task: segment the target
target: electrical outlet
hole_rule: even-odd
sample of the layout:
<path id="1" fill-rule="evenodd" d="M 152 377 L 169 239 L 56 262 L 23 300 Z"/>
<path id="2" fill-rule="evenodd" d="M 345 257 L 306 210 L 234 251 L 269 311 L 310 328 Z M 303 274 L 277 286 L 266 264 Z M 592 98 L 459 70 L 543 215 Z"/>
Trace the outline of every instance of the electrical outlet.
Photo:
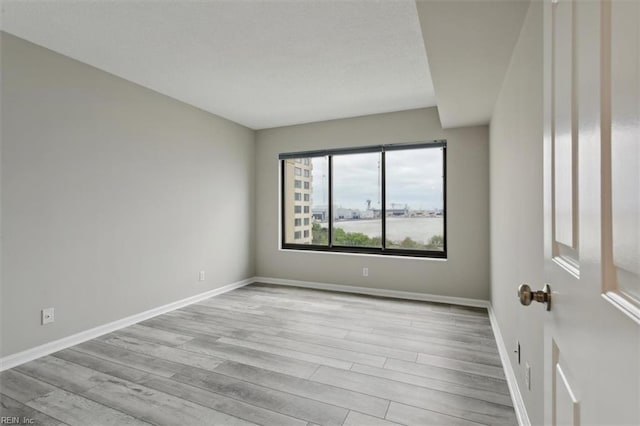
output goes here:
<path id="1" fill-rule="evenodd" d="M 52 306 L 51 308 L 47 308 L 42 310 L 41 313 L 41 324 L 44 325 L 49 323 L 53 323 L 55 319 L 54 314 L 54 309 Z"/>
<path id="2" fill-rule="evenodd" d="M 368 267 L 364 267 L 362 271 L 362 275 L 365 277 L 368 277 L 369 276 L 369 272 Z"/>
<path id="3" fill-rule="evenodd" d="M 205 281 L 205 271 L 200 271 L 199 274 L 199 281 Z"/>
<path id="4" fill-rule="evenodd" d="M 528 390 L 531 390 L 531 368 L 529 364 L 527 362 L 525 365 L 525 370 L 524 374 L 525 385 Z"/>

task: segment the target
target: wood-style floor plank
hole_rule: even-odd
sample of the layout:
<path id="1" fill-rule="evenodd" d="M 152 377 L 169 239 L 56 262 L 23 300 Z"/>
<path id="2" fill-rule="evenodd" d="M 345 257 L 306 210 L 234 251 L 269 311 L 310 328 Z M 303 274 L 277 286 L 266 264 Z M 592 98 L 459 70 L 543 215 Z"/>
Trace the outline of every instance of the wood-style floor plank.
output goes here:
<path id="1" fill-rule="evenodd" d="M 253 405 L 322 425 L 341 425 L 349 410 L 318 401 L 279 391 L 228 377 L 224 375 L 196 369 L 190 369 L 181 374 L 174 376 L 175 380 L 183 383 L 187 383 L 225 395 L 232 398 L 241 399 Z"/>
<path id="2" fill-rule="evenodd" d="M 454 328 L 450 328 L 444 329 L 436 327 L 427 328 L 410 326 L 387 326 L 375 327 L 373 331 L 378 330 L 389 334 L 404 335 L 409 335 L 427 337 L 434 337 L 468 344 L 479 345 L 483 345 L 493 347 L 495 346 L 495 341 L 493 337 L 483 336 L 470 332 L 465 332 L 462 330 Z"/>
<path id="3" fill-rule="evenodd" d="M 97 385 L 108 381 L 111 377 L 91 369 L 50 356 L 46 356 L 24 364 L 16 368 L 17 371 L 24 374 L 43 381 L 58 388 L 71 392 L 80 393 Z"/>
<path id="4" fill-rule="evenodd" d="M 331 367 L 321 366 L 311 379 L 323 383 L 367 393 L 374 396 L 444 414 L 486 424 L 503 425 L 512 425 L 516 420 L 513 408 L 475 399 L 451 394 L 392 380 L 349 371 L 335 369 Z"/>
<path id="5" fill-rule="evenodd" d="M 324 323 L 318 324 L 299 321 L 295 318 L 288 318 L 285 320 L 271 320 L 266 316 L 232 313 L 226 311 L 213 309 L 206 307 L 195 307 L 191 306 L 177 311 L 172 315 L 185 316 L 197 319 L 205 319 L 210 322 L 214 322 L 222 324 L 236 321 L 249 324 L 249 326 L 268 327 L 278 328 L 294 332 L 300 332 L 314 334 L 318 334 L 324 336 L 340 338 L 345 336 L 351 328 L 362 330 L 362 327 L 350 327 L 349 325 L 332 323 Z"/>
<path id="6" fill-rule="evenodd" d="M 463 361 L 456 359 L 422 353 L 419 353 L 416 361 L 417 363 L 453 369 L 459 371 L 501 379 L 505 379 L 504 370 L 500 367 L 498 367 L 481 363 Z"/>
<path id="7" fill-rule="evenodd" d="M 253 405 L 245 402 L 212 392 L 208 389 L 203 389 L 191 385 L 160 377 L 152 377 L 145 381 L 144 385 L 148 387 L 174 396 L 215 410 L 250 422 L 262 425 L 299 426 L 304 426 L 307 422 L 303 420 L 299 419 Z"/>
<path id="8" fill-rule="evenodd" d="M 409 361 L 415 361 L 417 358 L 417 353 L 413 351 L 409 351 L 400 349 L 349 340 L 345 338 L 339 339 L 328 337 L 317 336 L 286 332 L 279 332 L 277 336 L 299 340 L 310 343 L 314 343 L 345 350 L 370 354 L 378 356 Z"/>
<path id="9" fill-rule="evenodd" d="M 239 339 L 223 337 L 217 340 L 217 342 L 246 348 L 282 356 L 313 363 L 332 366 L 337 368 L 350 369 L 353 363 L 344 361 L 337 360 L 337 359 L 286 348 L 245 339 Z"/>
<path id="10" fill-rule="evenodd" d="M 178 348 L 164 346 L 145 341 L 141 339 L 126 336 L 116 332 L 109 335 L 97 338 L 99 341 L 153 357 L 173 362 L 210 370 L 214 369 L 224 360 L 215 357 L 210 354 L 205 356 Z"/>
<path id="11" fill-rule="evenodd" d="M 348 350 L 341 349 L 323 345 L 299 340 L 294 340 L 295 334 L 289 334 L 290 338 L 286 338 L 276 335 L 269 335 L 265 334 L 251 333 L 244 337 L 245 340 L 258 342 L 312 354 L 322 355 L 321 356 L 335 359 L 345 361 L 352 364 L 357 363 L 374 366 L 383 366 L 387 358 L 382 356 Z"/>
<path id="12" fill-rule="evenodd" d="M 435 425 L 460 426 L 476 426 L 482 424 L 460 418 L 454 417 L 436 412 L 394 402 L 392 402 L 387 413 L 387 419 L 397 422 L 404 425 L 412 426 Z"/>
<path id="13" fill-rule="evenodd" d="M 15 369 L 5 371 L 0 374 L 0 393 L 1 393 L 21 403 L 25 403 L 31 400 L 42 396 L 50 392 L 54 391 L 59 388 L 21 373 Z"/>
<path id="14" fill-rule="evenodd" d="M 150 376 L 149 372 L 130 367 L 124 364 L 116 363 L 100 358 L 92 356 L 86 353 L 72 349 L 66 349 L 55 353 L 52 356 L 99 372 L 105 374 L 122 379 L 138 383 Z"/>
<path id="15" fill-rule="evenodd" d="M 284 356 L 244 347 L 221 343 L 215 340 L 195 339 L 182 346 L 187 350 L 199 353 L 208 356 L 214 356 L 218 359 L 234 360 L 246 364 L 264 368 L 298 377 L 307 378 L 318 368 L 319 364 L 304 361 Z"/>
<path id="16" fill-rule="evenodd" d="M 371 426 L 402 426 L 397 423 L 382 419 L 372 416 L 356 412 L 357 411 L 350 411 L 348 416 L 342 426 L 360 426 L 364 425 Z"/>
<path id="17" fill-rule="evenodd" d="M 158 425 L 217 425 L 334 426 L 459 425 L 516 425 L 517 421 L 486 309 L 263 284 L 254 284 L 167 313 L 0 373 L 1 414 L 34 417 L 36 424 L 65 425 L 153 424 Z"/>
<path id="18" fill-rule="evenodd" d="M 497 346 L 494 341 L 476 343 L 453 340 L 443 336 L 439 337 L 432 335 L 424 335 L 413 333 L 402 332 L 401 330 L 385 329 L 373 329 L 368 333 L 363 335 L 369 335 L 375 338 L 379 336 L 383 336 L 391 340 L 397 339 L 398 347 L 404 347 L 408 349 L 407 344 L 413 349 L 413 341 L 423 345 L 432 345 L 432 344 L 444 346 L 450 348 L 469 350 L 477 352 L 487 353 L 491 356 L 495 356 L 499 359 Z M 349 333 L 348 336 L 358 336 L 358 334 L 353 333 Z"/>
<path id="19" fill-rule="evenodd" d="M 380 368 L 357 364 L 353 364 L 352 371 L 402 382 L 454 394 L 482 400 L 511 407 L 512 401 L 509 395 L 488 390 L 477 389 L 472 387 L 451 382 L 424 377 L 383 368 Z"/>
<path id="20" fill-rule="evenodd" d="M 95 356 L 95 357 L 121 364 L 149 373 L 169 377 L 181 371 L 183 364 L 178 363 L 139 353 L 120 347 L 101 342 L 97 340 L 92 340 L 75 346 L 71 348 L 72 350 Z"/>
<path id="21" fill-rule="evenodd" d="M 185 335 L 136 324 L 118 331 L 122 335 L 145 340 L 154 343 L 167 346 L 179 346 L 193 339 L 193 337 Z"/>
<path id="22" fill-rule="evenodd" d="M 482 375 L 478 375 L 453 369 L 430 365 L 407 362 L 400 360 L 388 359 L 385 364 L 384 368 L 413 375 L 455 383 L 473 388 L 492 391 L 509 395 L 508 387 L 505 380 Z"/>
<path id="23" fill-rule="evenodd" d="M 234 362 L 227 362 L 220 365 L 215 371 L 221 374 L 269 388 L 297 395 L 329 404 L 351 409 L 378 417 L 384 417 L 389 404 L 388 400 L 349 390 L 291 376 Z"/>
<path id="24" fill-rule="evenodd" d="M 192 402 L 140 385 L 124 381 L 110 381 L 92 388 L 82 394 L 104 405 L 109 406 L 150 423 L 169 426 L 178 425 L 229 425 L 246 426 L 255 424 L 228 415 Z"/>
<path id="25" fill-rule="evenodd" d="M 346 338 L 354 341 L 404 349 L 447 358 L 501 367 L 500 359 L 493 353 L 487 353 L 474 350 L 474 346 L 470 345 L 465 348 L 457 348 L 436 343 L 428 343 L 422 342 L 383 335 L 379 335 L 372 333 L 360 333 L 350 332 Z"/>
<path id="26" fill-rule="evenodd" d="M 49 416 L 9 397 L 3 394 L 0 394 L 0 416 L 10 418 L 18 418 L 22 424 L 34 424 L 40 426 L 63 426 L 67 424 L 55 418 Z"/>
<path id="27" fill-rule="evenodd" d="M 98 422 L 102 425 L 109 426 L 148 426 L 150 424 L 81 396 L 59 389 L 29 402 L 25 404 L 30 407 L 62 421 L 70 425 L 88 425 Z"/>

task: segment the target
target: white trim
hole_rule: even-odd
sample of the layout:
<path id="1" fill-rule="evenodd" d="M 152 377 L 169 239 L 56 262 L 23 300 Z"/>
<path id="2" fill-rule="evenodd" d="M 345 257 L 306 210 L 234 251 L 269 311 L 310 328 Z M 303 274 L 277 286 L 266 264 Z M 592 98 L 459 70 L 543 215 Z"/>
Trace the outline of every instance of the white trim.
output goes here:
<path id="1" fill-rule="evenodd" d="M 608 291 L 601 295 L 604 299 L 637 323 L 640 324 L 640 305 L 635 300 L 625 296 L 624 294 L 619 291 Z"/>
<path id="2" fill-rule="evenodd" d="M 394 290 L 333 284 L 293 280 L 264 277 L 254 277 L 254 282 L 259 283 L 274 284 L 288 286 L 308 288 L 341 292 L 362 294 L 394 298 L 425 301 L 460 305 L 465 306 L 488 308 L 490 303 L 485 300 L 445 296 L 423 293 L 410 292 Z"/>
<path id="3" fill-rule="evenodd" d="M 280 244 L 278 251 L 286 253 L 299 253 L 325 255 L 346 256 L 372 257 L 374 258 L 393 258 L 394 260 L 421 261 L 448 262 L 448 258 L 441 258 L 421 256 L 395 255 L 384 255 L 377 253 L 369 253 L 347 252 L 337 251 L 315 250 L 302 250 L 290 248 L 282 248 Z"/>
<path id="4" fill-rule="evenodd" d="M 42 345 L 0 358 L 0 372 L 33 360 L 67 348 L 148 319 L 200 301 L 247 285 L 255 282 L 255 278 L 250 278 L 233 283 L 196 295 L 152 309 L 109 323 L 65 337 L 61 339 L 46 343 Z"/>
<path id="5" fill-rule="evenodd" d="M 519 425 L 522 426 L 531 426 L 531 424 L 516 378 L 509 356 L 510 354 L 507 349 L 500 330 L 495 313 L 491 304 L 489 304 L 488 309 L 490 321 L 495 337 L 504 371 Z"/>

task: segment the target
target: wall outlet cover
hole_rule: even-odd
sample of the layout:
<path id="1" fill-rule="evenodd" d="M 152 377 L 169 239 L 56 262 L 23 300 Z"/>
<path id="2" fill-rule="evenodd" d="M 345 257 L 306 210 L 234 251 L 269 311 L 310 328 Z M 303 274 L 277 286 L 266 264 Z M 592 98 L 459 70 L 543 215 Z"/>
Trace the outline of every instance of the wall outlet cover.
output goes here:
<path id="1" fill-rule="evenodd" d="M 41 324 L 44 325 L 49 323 L 53 323 L 55 319 L 54 312 L 54 308 L 50 307 L 52 308 L 46 308 L 41 311 Z"/>

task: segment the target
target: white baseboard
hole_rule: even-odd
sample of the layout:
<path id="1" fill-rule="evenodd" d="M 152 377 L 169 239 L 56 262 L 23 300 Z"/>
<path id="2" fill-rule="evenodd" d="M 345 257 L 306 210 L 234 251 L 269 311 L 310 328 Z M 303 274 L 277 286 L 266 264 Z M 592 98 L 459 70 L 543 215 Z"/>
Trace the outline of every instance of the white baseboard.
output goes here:
<path id="1" fill-rule="evenodd" d="M 100 336 L 174 310 L 223 293 L 242 287 L 255 282 L 255 278 L 251 278 L 233 283 L 190 297 L 158 307 L 103 325 L 87 330 L 29 349 L 10 355 L 0 359 L 0 372 L 19 365 L 95 338 Z"/>
<path id="2" fill-rule="evenodd" d="M 254 282 L 261 283 L 308 288 L 340 292 L 353 293 L 394 298 L 423 301 L 452 304 L 466 306 L 488 308 L 490 303 L 484 300 L 436 295 L 431 294 L 382 289 L 354 286 L 293 280 L 264 277 L 254 277 Z"/>
<path id="3" fill-rule="evenodd" d="M 531 426 L 531 423 L 527 413 L 526 407 L 523 400 L 509 356 L 510 354 L 507 349 L 501 333 L 493 307 L 489 304 L 488 311 L 491 324 L 497 344 L 501 360 L 512 399 L 518 422 L 520 426 Z"/>

